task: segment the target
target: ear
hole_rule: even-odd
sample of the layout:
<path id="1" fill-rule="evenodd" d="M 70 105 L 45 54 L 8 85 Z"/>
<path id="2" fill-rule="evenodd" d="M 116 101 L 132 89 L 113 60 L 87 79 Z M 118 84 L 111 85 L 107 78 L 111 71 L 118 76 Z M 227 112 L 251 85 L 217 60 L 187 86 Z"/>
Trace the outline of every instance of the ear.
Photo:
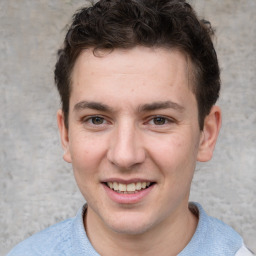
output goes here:
<path id="1" fill-rule="evenodd" d="M 204 126 L 203 130 L 201 134 L 199 149 L 197 157 L 197 161 L 205 162 L 210 160 L 212 157 L 215 146 L 218 136 L 221 125 L 221 111 L 219 107 L 214 105 L 211 109 L 210 113 L 206 117 L 204 121 Z"/>
<path id="2" fill-rule="evenodd" d="M 60 134 L 61 142 L 62 146 L 64 150 L 64 153 L 63 158 L 66 162 L 70 163 L 72 162 L 69 147 L 69 139 L 68 130 L 65 125 L 64 119 L 64 115 L 62 110 L 59 109 L 57 113 L 57 121 Z"/>

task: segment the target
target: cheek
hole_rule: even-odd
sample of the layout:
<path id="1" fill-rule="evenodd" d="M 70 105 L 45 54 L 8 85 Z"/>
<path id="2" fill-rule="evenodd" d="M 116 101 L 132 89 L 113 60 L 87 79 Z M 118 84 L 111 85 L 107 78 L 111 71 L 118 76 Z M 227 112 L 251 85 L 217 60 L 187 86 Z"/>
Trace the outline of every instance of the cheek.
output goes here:
<path id="1" fill-rule="evenodd" d="M 70 139 L 70 152 L 72 161 L 72 165 L 75 173 L 78 175 L 87 176 L 88 174 L 97 172 L 97 168 L 100 163 L 102 158 L 104 155 L 106 150 L 106 146 L 103 140 L 96 137 L 97 138 L 92 138 L 92 136 L 80 136 L 77 134 L 79 136 L 73 136 L 71 141 Z"/>
<path id="2" fill-rule="evenodd" d="M 93 142 L 91 138 L 83 136 L 79 136 L 75 137 L 73 136 L 70 142 L 70 152 L 72 161 L 72 165 L 75 179 L 78 186 L 82 194 L 86 200 L 90 199 L 92 196 L 92 191 L 94 191 L 94 187 L 98 181 L 97 176 L 99 168 L 98 167 L 101 160 L 101 149 L 98 145 Z"/>
<path id="3" fill-rule="evenodd" d="M 189 172 L 193 172 L 195 167 L 197 148 L 195 141 L 191 136 L 185 136 L 185 134 L 171 134 L 170 136 L 159 140 L 155 140 L 151 145 L 151 154 L 152 158 L 158 166 L 161 166 L 161 169 L 165 171 L 165 175 L 170 175 L 181 176 Z"/>

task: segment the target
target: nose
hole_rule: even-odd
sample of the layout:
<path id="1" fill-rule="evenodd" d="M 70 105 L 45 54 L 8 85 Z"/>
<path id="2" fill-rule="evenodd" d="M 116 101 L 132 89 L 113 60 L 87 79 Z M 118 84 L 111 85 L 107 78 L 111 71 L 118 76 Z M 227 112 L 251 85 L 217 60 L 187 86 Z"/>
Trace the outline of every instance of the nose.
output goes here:
<path id="1" fill-rule="evenodd" d="M 135 126 L 127 123 L 120 125 L 114 130 L 110 139 L 111 140 L 107 155 L 108 160 L 113 164 L 121 168 L 126 169 L 130 169 L 135 166 L 144 162 L 146 155 L 143 145 L 142 140 L 140 133 Z"/>

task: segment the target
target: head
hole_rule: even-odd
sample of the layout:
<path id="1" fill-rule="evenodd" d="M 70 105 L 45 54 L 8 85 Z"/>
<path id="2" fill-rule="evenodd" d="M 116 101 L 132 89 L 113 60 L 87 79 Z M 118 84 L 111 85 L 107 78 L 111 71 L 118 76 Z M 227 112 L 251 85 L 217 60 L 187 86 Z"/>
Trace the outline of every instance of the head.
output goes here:
<path id="1" fill-rule="evenodd" d="M 183 53 L 187 58 L 188 64 L 188 72 L 191 88 L 196 97 L 198 110 L 198 120 L 200 129 L 203 129 L 204 120 L 219 97 L 220 83 L 220 78 L 218 62 L 211 38 L 213 33 L 210 23 L 204 20 L 199 20 L 196 14 L 189 4 L 184 0 L 101 0 L 91 7 L 79 10 L 73 17 L 73 21 L 66 35 L 63 48 L 58 51 L 58 60 L 56 64 L 55 75 L 55 81 L 60 94 L 65 121 L 66 128 L 68 128 L 69 105 L 70 95 L 72 91 L 72 71 L 77 59 L 83 50 L 92 48 L 97 56 L 98 50 L 130 49 L 137 46 L 156 47 L 170 49 L 176 49 Z"/>
<path id="2" fill-rule="evenodd" d="M 158 233 L 170 225 L 176 225 L 177 230 L 182 230 L 191 216 L 188 206 L 190 187 L 195 167 L 197 161 L 208 161 L 211 157 L 220 126 L 220 111 L 214 104 L 217 99 L 219 91 L 219 73 L 217 61 L 210 37 L 211 31 L 203 22 L 199 22 L 191 7 L 185 1 L 149 0 L 104 0 L 96 3 L 93 7 L 81 10 L 76 14 L 65 39 L 64 48 L 60 50 L 55 72 L 57 85 L 62 99 L 62 111 L 58 111 L 58 121 L 64 153 L 64 160 L 71 163 L 77 183 L 88 205 L 87 216 L 89 237 L 98 230 L 113 234 L 139 235 L 153 232 Z"/>

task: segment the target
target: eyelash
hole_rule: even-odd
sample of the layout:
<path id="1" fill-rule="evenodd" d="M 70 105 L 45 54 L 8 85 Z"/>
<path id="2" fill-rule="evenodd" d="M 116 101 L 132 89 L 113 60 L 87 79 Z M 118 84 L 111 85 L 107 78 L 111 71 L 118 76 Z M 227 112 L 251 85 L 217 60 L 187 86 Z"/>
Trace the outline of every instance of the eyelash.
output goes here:
<path id="1" fill-rule="evenodd" d="M 154 122 L 153 125 L 157 126 L 161 126 L 166 125 L 170 123 L 174 123 L 174 120 L 171 119 L 163 116 L 158 115 L 153 117 L 149 120 L 148 124 L 149 123 L 152 122 L 150 121 Z M 162 121 L 164 122 L 160 124 L 156 124 L 154 121 L 156 121 L 158 120 L 156 119 L 161 119 L 159 120 L 158 121 Z"/>
<path id="2" fill-rule="evenodd" d="M 102 126 L 106 124 L 107 123 L 106 118 L 103 117 L 98 115 L 94 115 L 96 116 L 89 116 L 85 118 L 82 119 L 82 123 L 87 123 L 92 126 Z M 98 124 L 93 123 L 93 120 L 97 119 L 97 118 L 101 120 L 103 122 Z"/>
<path id="3" fill-rule="evenodd" d="M 154 115 L 156 116 L 150 116 L 143 124 L 143 125 L 148 126 L 152 126 L 158 128 L 163 128 L 167 126 L 168 125 L 175 123 L 175 122 L 176 121 L 171 118 L 159 115 Z M 83 124 L 86 124 L 92 127 L 93 128 L 104 128 L 105 125 L 111 124 L 105 117 L 98 115 L 94 115 L 96 116 L 88 116 L 84 118 L 81 120 Z M 98 121 L 95 119 L 99 119 L 98 120 L 102 122 L 97 124 L 93 122 L 96 121 Z M 160 124 L 156 124 L 157 118 L 159 122 L 160 120 Z"/>

